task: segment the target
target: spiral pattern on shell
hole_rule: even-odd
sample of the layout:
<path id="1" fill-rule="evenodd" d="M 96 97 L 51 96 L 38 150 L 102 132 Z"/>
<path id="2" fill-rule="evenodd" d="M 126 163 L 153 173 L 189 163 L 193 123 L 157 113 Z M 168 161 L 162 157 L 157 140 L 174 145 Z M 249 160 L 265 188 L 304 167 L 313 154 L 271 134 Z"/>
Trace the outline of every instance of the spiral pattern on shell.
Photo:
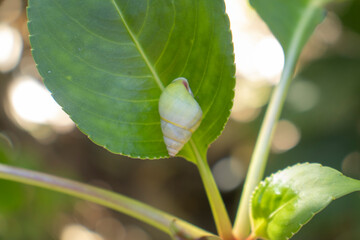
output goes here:
<path id="1" fill-rule="evenodd" d="M 161 122 L 161 127 L 165 143 L 170 156 L 175 156 L 191 138 L 192 134 L 200 125 L 202 117 L 202 111 L 199 105 L 194 98 L 188 83 L 187 79 L 181 77 L 174 80 L 165 88 L 159 99 L 159 110 Z"/>

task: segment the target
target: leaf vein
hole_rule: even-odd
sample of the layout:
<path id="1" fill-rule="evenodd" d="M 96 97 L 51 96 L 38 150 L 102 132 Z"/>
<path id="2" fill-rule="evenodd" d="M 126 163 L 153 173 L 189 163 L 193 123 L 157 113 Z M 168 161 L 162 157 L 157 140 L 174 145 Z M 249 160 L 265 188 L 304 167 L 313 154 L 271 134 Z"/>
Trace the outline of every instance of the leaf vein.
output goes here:
<path id="1" fill-rule="evenodd" d="M 175 7 L 174 0 L 170 1 L 172 2 L 173 10 L 174 13 L 173 22 L 171 29 L 169 33 L 167 42 L 166 42 L 164 47 L 161 53 L 157 59 L 154 65 L 156 67 L 159 62 L 165 53 L 168 46 L 170 42 L 171 37 L 175 28 L 176 16 L 176 9 Z"/>
<path id="2" fill-rule="evenodd" d="M 194 94 L 194 96 L 197 96 L 198 93 L 204 81 L 203 81 L 208 70 L 209 63 L 210 59 L 211 51 L 212 53 L 213 44 L 214 26 L 216 24 L 213 24 L 212 27 L 211 35 L 208 49 L 208 53 L 207 53 L 205 66 L 203 74 L 199 84 Z M 211 15 L 210 19 L 213 19 Z"/>
<path id="3" fill-rule="evenodd" d="M 191 45 L 190 50 L 187 57 L 186 61 L 185 61 L 183 69 L 182 68 L 180 75 L 178 76 L 183 76 L 185 70 L 189 61 L 191 54 L 193 50 L 193 46 L 195 45 L 196 33 L 196 31 L 198 26 L 198 2 L 200 1 L 195 1 L 193 2 L 197 3 L 196 7 L 195 8 L 195 14 L 194 16 L 195 22 L 194 26 L 193 41 Z"/>
<path id="4" fill-rule="evenodd" d="M 58 39 L 54 37 L 50 34 L 48 34 L 53 40 L 53 41 L 58 43 L 57 45 L 61 48 L 65 50 L 66 52 L 72 56 L 73 56 L 90 67 L 96 70 L 104 72 L 111 75 L 116 76 L 130 78 L 144 78 L 151 77 L 151 75 L 147 75 L 139 76 L 141 75 L 136 76 L 132 75 L 124 75 L 113 72 L 111 72 L 93 65 L 93 64 L 90 63 L 85 59 L 75 54 L 70 50 L 64 47 Z"/>
<path id="5" fill-rule="evenodd" d="M 117 124 L 126 125 L 136 125 L 147 126 L 160 125 L 160 121 L 154 122 L 130 122 L 120 121 L 116 119 L 107 117 L 103 114 L 100 115 L 93 111 L 87 110 L 89 109 L 82 106 L 84 105 L 79 104 L 74 101 L 71 101 L 69 98 L 69 102 L 72 102 L 72 105 L 76 106 L 77 108 L 78 109 L 86 113 L 96 117 L 99 119 L 105 120 L 109 122 L 113 122 Z"/>
<path id="6" fill-rule="evenodd" d="M 224 61 L 222 62 L 220 76 L 218 83 L 219 83 L 217 88 L 216 86 L 216 92 L 212 100 L 208 105 L 209 106 L 204 113 L 204 118 L 210 110 L 215 101 L 217 96 L 220 91 L 221 85 L 222 85 L 223 77 Z M 213 119 L 212 122 L 207 128 L 199 138 L 201 138 L 207 134 L 208 132 L 212 131 L 211 127 L 217 124 L 217 120 Z M 222 118 L 222 114 L 217 114 L 217 119 L 221 119 Z"/>
<path id="7" fill-rule="evenodd" d="M 117 4 L 116 5 L 115 0 L 112 0 L 112 2 L 118 13 L 120 17 L 123 22 L 124 26 L 128 32 L 133 41 L 139 52 L 149 69 L 153 76 L 155 81 L 161 90 L 162 91 L 164 90 L 164 86 L 161 81 L 157 73 L 154 68 L 151 64 L 138 40 L 130 28 L 121 10 Z"/>
<path id="8" fill-rule="evenodd" d="M 95 91 L 80 84 L 72 80 L 65 77 L 64 79 L 67 81 L 71 82 L 73 85 L 77 86 L 83 90 L 87 90 L 86 91 L 94 94 L 100 96 L 110 99 L 118 101 L 127 102 L 141 103 L 142 102 L 151 102 L 158 101 L 158 98 L 154 99 L 127 99 L 114 97 L 104 94 L 100 92 Z M 54 66 L 54 65 L 49 57 L 46 56 L 46 54 L 44 54 L 45 58 Z M 65 75 L 64 73 L 63 75 Z"/>
<path id="9" fill-rule="evenodd" d="M 134 46 L 134 43 L 128 42 L 130 43 L 124 42 L 119 42 L 106 38 L 105 37 L 95 33 L 96 32 L 91 31 L 91 30 L 81 23 L 75 18 L 66 12 L 66 11 L 57 1 L 53 0 L 58 7 L 58 8 L 62 10 L 62 11 L 68 18 L 74 22 L 86 31 L 92 35 L 98 38 L 105 40 L 105 41 L 113 43 L 117 45 L 129 45 Z"/>
<path id="10" fill-rule="evenodd" d="M 144 27 L 147 20 L 149 9 L 149 0 L 147 0 L 147 6 L 145 15 L 144 20 L 140 29 L 136 36 L 139 38 L 142 32 Z"/>

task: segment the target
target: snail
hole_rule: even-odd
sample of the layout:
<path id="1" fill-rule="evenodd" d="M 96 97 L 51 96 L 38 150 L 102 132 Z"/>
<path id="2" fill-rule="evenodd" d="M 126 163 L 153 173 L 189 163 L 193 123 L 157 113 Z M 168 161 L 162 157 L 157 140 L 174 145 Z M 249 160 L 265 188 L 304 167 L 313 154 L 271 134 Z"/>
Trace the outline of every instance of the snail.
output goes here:
<path id="1" fill-rule="evenodd" d="M 163 134 L 164 141 L 170 156 L 175 156 L 190 139 L 192 134 L 200 125 L 202 118 L 202 111 L 198 103 L 194 98 L 186 78 L 181 77 L 174 80 L 165 88 L 160 97 L 159 102 L 159 110 L 161 121 L 161 127 Z"/>

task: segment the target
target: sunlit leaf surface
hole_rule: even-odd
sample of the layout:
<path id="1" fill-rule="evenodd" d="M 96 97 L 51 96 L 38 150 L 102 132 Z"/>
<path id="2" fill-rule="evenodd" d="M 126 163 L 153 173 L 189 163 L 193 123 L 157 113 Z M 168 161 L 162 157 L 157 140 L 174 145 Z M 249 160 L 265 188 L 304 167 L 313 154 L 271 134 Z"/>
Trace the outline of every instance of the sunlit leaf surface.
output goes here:
<path id="1" fill-rule="evenodd" d="M 355 191 L 360 191 L 360 181 L 346 177 L 339 172 L 329 167 L 324 167 L 319 164 L 307 164 L 294 165 L 269 177 L 259 185 L 257 189 L 254 191 L 251 203 L 251 213 L 252 231 L 254 236 L 272 240 L 285 240 L 292 236 L 317 213 L 327 206 L 333 200 L 340 197 Z"/>

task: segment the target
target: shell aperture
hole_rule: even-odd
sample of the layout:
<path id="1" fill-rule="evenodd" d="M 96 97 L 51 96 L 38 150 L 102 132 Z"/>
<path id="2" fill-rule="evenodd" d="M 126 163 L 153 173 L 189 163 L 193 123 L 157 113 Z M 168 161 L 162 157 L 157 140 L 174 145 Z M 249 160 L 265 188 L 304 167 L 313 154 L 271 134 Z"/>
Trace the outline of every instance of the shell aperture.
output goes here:
<path id="1" fill-rule="evenodd" d="M 170 156 L 175 156 L 190 139 L 192 134 L 200 125 L 202 117 L 202 111 L 199 105 L 194 98 L 187 80 L 181 77 L 174 80 L 165 88 L 159 99 L 159 110 L 161 121 L 161 127 L 165 143 Z"/>

